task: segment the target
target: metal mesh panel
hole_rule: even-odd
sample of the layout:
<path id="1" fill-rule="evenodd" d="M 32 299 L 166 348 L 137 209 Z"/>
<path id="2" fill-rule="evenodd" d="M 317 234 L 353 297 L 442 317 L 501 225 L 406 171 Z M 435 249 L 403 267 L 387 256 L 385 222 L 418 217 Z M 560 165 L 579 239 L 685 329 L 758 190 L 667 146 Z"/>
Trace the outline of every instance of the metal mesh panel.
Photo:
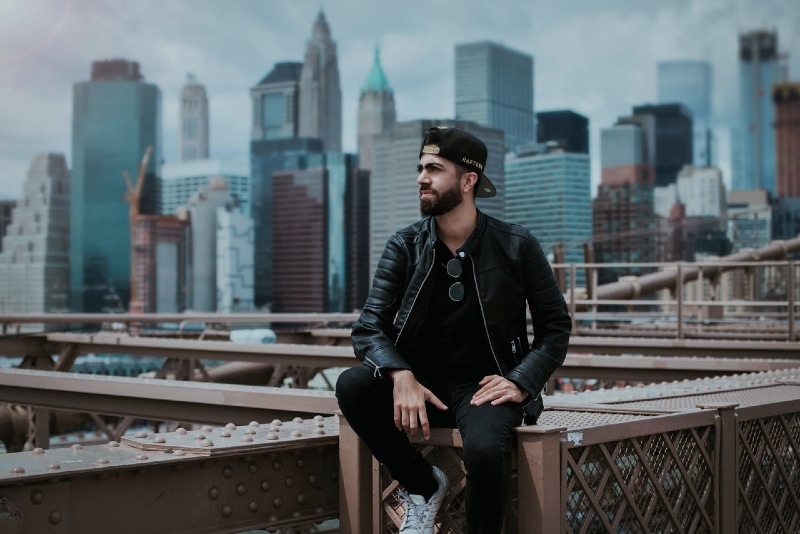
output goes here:
<path id="1" fill-rule="evenodd" d="M 440 446 L 421 446 L 420 450 L 429 461 L 440 468 L 447 474 L 450 484 L 450 491 L 446 496 L 438 515 L 435 531 L 439 534 L 463 534 L 466 530 L 465 495 L 466 473 L 464 469 L 460 449 Z M 593 426 L 639 420 L 650 418 L 658 414 L 628 414 L 605 412 L 554 409 L 544 411 L 539 419 L 538 424 L 564 426 L 570 428 Z M 397 534 L 405 512 L 403 504 L 397 498 L 398 483 L 392 478 L 385 466 L 380 465 L 381 511 L 381 533 Z M 518 504 L 516 470 L 512 468 L 511 496 L 509 508 L 506 517 L 506 527 L 509 532 L 515 532 Z M 516 448 L 512 447 L 511 466 L 516 466 Z"/>
<path id="2" fill-rule="evenodd" d="M 567 533 L 614 533 L 690 532 L 695 533 L 714 532 L 714 426 L 707 426 L 565 449 L 565 459 L 567 483 L 566 515 Z"/>
<path id="3" fill-rule="evenodd" d="M 554 404 L 580 406 L 594 404 L 623 404 L 627 406 L 649 406 L 653 405 L 661 407 L 688 407 L 680 401 L 680 398 L 695 399 L 709 395 L 713 396 L 729 393 L 736 393 L 743 390 L 763 388 L 780 385 L 797 388 L 800 382 L 800 369 L 784 369 L 737 375 L 730 375 L 692 380 L 686 380 L 646 384 L 641 386 L 606 389 L 548 396 Z M 770 402 L 763 398 L 754 400 L 758 405 Z M 800 393 L 795 392 L 793 398 L 797 398 Z M 672 405 L 671 401 L 679 404 Z"/>
<path id="4" fill-rule="evenodd" d="M 740 533 L 792 533 L 800 531 L 800 412 L 787 415 L 744 421 L 739 424 L 737 429 L 739 449 L 738 460 L 738 514 L 737 521 Z"/>
<path id="5" fill-rule="evenodd" d="M 793 400 L 800 398 L 800 385 L 784 384 L 771 386 L 724 391 L 694 395 L 619 403 L 614 406 L 637 407 L 647 407 L 669 409 L 690 409 L 702 404 L 737 404 L 743 407 L 761 405 Z"/>
<path id="6" fill-rule="evenodd" d="M 564 426 L 571 429 L 580 427 L 597 426 L 646 419 L 657 414 L 636 414 L 624 413 L 602 412 L 586 410 L 566 410 L 554 409 L 544 411 L 537 422 L 540 425 L 549 425 Z"/>

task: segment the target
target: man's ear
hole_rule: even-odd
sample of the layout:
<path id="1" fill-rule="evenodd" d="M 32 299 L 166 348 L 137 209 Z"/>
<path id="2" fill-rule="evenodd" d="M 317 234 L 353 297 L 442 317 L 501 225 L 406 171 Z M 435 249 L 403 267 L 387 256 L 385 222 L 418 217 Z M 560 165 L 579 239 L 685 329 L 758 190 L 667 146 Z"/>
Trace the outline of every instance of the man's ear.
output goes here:
<path id="1" fill-rule="evenodd" d="M 466 179 L 463 186 L 464 188 L 464 192 L 468 192 L 472 190 L 476 187 L 479 180 L 477 173 L 473 172 L 468 172 L 463 175 Z"/>

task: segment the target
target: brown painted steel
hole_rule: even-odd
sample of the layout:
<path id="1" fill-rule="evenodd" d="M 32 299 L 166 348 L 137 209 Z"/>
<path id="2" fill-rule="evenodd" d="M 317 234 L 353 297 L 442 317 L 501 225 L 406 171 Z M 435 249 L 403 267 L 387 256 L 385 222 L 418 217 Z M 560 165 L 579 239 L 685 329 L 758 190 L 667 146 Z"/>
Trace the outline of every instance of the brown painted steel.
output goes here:
<path id="1" fill-rule="evenodd" d="M 298 415 L 332 414 L 337 406 L 333 393 L 328 391 L 238 385 L 90 375 L 22 369 L 2 369 L 0 373 L 0 402 L 50 408 L 56 408 L 116 415 L 125 415 L 160 421 L 190 421 L 222 424 L 231 423 L 243 424 L 256 419 L 261 421 Z"/>
<path id="2" fill-rule="evenodd" d="M 717 532 L 765 530 L 791 532 L 800 526 L 800 498 L 789 489 L 800 475 L 797 431 L 800 426 L 800 370 L 788 370 L 656 384 L 645 388 L 629 388 L 549 397 L 538 425 L 518 429 L 515 451 L 516 496 L 506 532 L 658 531 Z M 302 533 L 310 521 L 332 519 L 337 513 L 317 506 L 290 517 L 259 515 L 269 504 L 260 492 L 250 501 L 254 472 L 277 472 L 266 480 L 269 493 L 279 481 L 288 487 L 277 502 L 284 506 L 299 478 L 282 478 L 293 460 L 303 455 L 303 466 L 326 464 L 337 451 L 325 483 L 316 478 L 330 505 L 338 494 L 341 532 L 392 532 L 402 512 L 392 495 L 395 485 L 343 423 L 336 432 L 318 417 L 301 423 L 312 431 L 293 435 L 289 425 L 282 428 L 275 421 L 249 425 L 200 428 L 183 432 L 127 436 L 120 446 L 127 458 L 118 458 L 109 445 L 0 455 L 0 490 L 6 509 L 21 511 L 23 519 L 37 517 L 36 532 L 59 532 L 58 525 L 78 525 L 82 533 L 113 524 L 117 532 L 231 532 L 261 525 L 295 524 Z M 460 441 L 457 431 L 436 430 L 433 440 L 419 444 L 425 454 L 447 470 L 453 482 L 438 533 L 463 533 L 463 472 L 458 452 Z M 325 431 L 318 439 L 338 441 L 338 450 L 313 441 L 313 428 Z M 203 524 L 192 523 L 196 517 L 185 517 L 193 508 Z M 254 443 L 243 441 L 255 427 Z M 79 522 L 90 516 L 93 526 Z M 112 496 L 128 508 L 110 502 Z"/>
<path id="3" fill-rule="evenodd" d="M 280 421 L 241 426 L 207 427 L 182 433 L 150 434 L 146 433 L 103 445 L 83 446 L 1 455 L 0 509 L 15 510 L 14 514 L 0 514 L 0 531 L 45 534 L 54 533 L 181 533 L 240 532 L 255 528 L 274 530 L 296 524 L 296 532 L 319 532 L 315 528 L 338 517 L 338 429 L 335 417 Z"/>

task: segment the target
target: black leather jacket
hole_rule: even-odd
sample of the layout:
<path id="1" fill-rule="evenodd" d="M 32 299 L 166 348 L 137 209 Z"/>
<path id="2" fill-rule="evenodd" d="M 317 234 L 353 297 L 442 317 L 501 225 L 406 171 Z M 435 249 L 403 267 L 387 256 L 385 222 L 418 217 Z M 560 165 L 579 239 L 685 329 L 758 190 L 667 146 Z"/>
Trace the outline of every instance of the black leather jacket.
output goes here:
<path id="1" fill-rule="evenodd" d="M 532 396 L 523 406 L 526 423 L 534 423 L 542 408 L 541 391 L 554 370 L 565 361 L 571 327 L 571 319 L 551 268 L 537 239 L 524 227 L 504 222 L 478 211 L 477 226 L 465 244 L 457 251 L 464 261 L 471 261 L 486 331 L 499 374 L 513 381 Z M 409 369 L 413 371 L 415 356 L 410 349 L 424 319 L 430 295 L 432 270 L 435 259 L 435 221 L 431 216 L 399 231 L 389 239 L 377 266 L 369 296 L 352 330 L 352 339 L 356 356 L 383 377 L 382 370 Z M 530 345 L 527 331 L 527 306 L 531 313 L 534 337 Z"/>

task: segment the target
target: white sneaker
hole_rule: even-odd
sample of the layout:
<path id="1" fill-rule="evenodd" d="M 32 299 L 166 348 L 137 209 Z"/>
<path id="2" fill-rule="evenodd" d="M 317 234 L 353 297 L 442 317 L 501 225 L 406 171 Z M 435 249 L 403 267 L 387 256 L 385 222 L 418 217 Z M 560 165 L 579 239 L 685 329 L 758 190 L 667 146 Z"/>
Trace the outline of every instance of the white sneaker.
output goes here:
<path id="1" fill-rule="evenodd" d="M 437 491 L 432 495 L 430 499 L 426 502 L 423 496 L 414 494 L 409 494 L 404 491 L 399 491 L 398 496 L 406 505 L 406 511 L 404 519 L 400 527 L 399 534 L 433 534 L 435 518 L 445 495 L 448 489 L 448 481 L 447 477 L 442 470 L 435 466 L 433 468 L 433 474 L 438 484 Z"/>

